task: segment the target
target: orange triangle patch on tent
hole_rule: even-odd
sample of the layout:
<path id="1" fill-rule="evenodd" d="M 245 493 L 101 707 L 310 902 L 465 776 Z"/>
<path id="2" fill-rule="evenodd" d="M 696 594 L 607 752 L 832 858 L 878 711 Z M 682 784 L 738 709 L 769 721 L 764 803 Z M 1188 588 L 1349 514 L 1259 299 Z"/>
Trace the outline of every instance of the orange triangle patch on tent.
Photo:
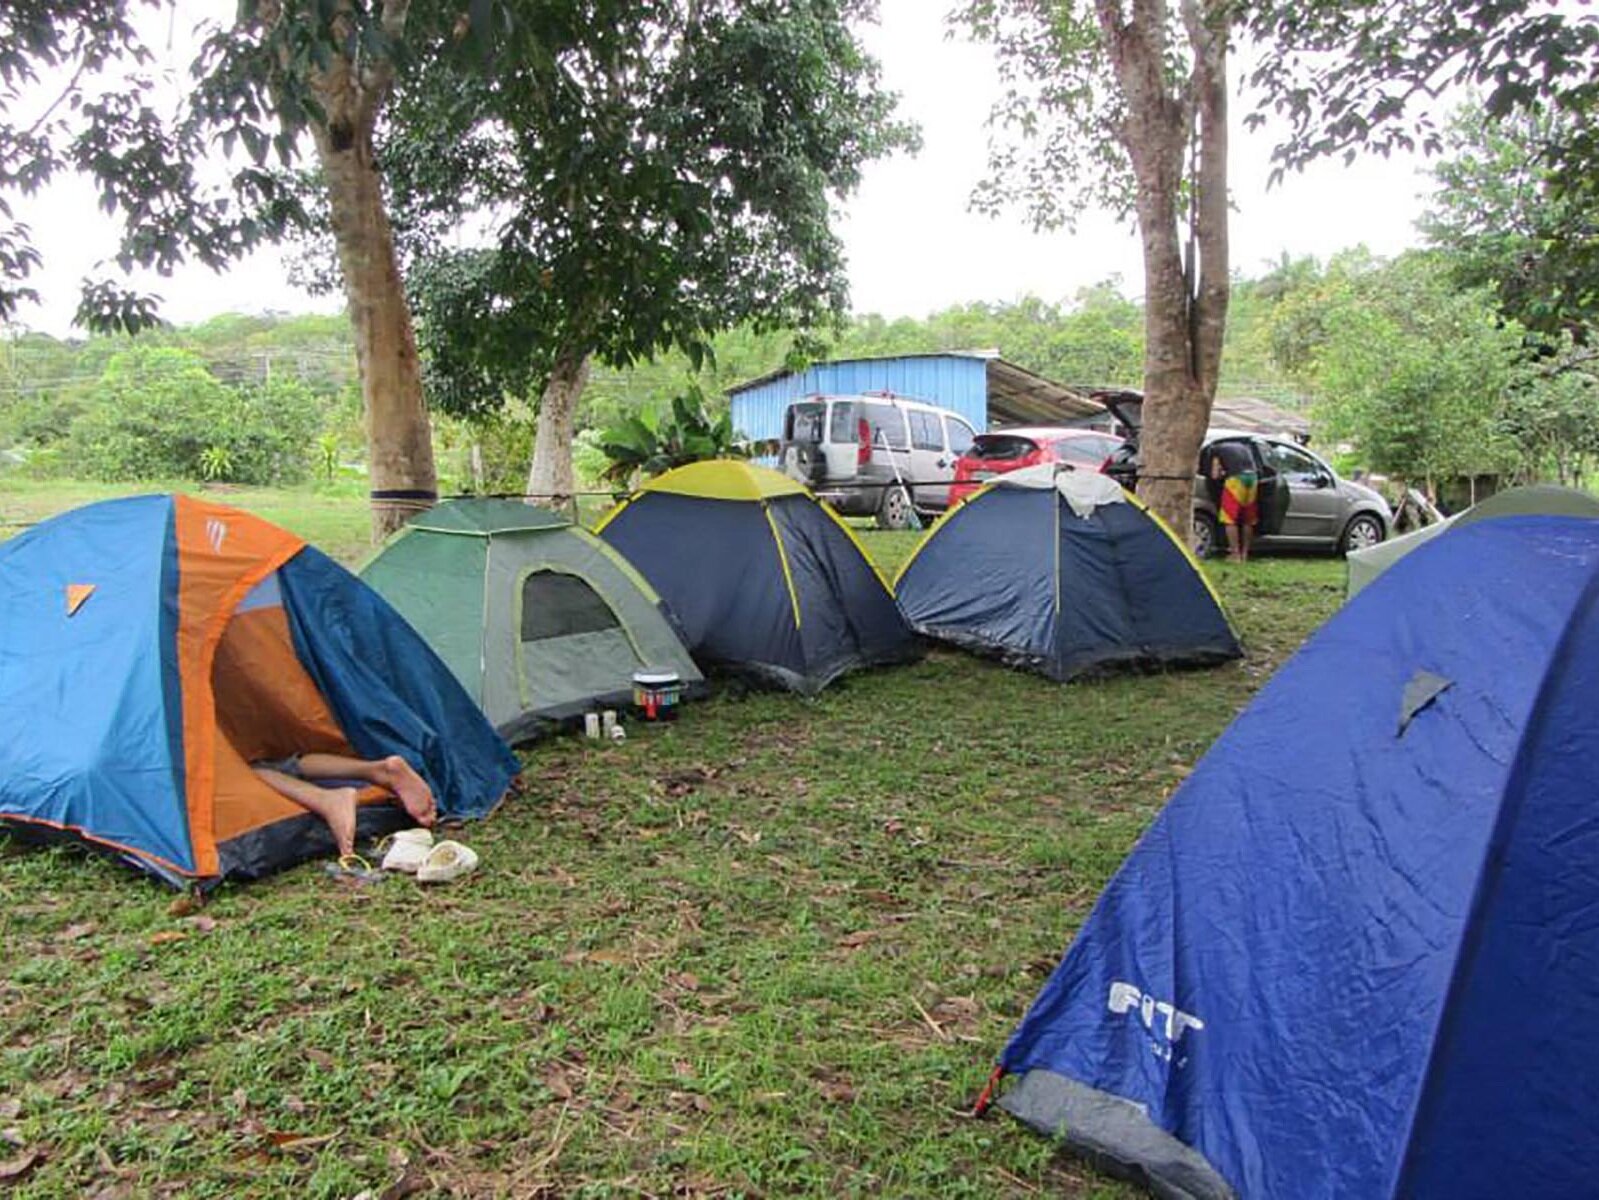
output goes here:
<path id="1" fill-rule="evenodd" d="M 69 617 L 76 614 L 83 604 L 95 590 L 96 585 L 90 584 L 68 584 L 66 587 L 67 613 Z"/>

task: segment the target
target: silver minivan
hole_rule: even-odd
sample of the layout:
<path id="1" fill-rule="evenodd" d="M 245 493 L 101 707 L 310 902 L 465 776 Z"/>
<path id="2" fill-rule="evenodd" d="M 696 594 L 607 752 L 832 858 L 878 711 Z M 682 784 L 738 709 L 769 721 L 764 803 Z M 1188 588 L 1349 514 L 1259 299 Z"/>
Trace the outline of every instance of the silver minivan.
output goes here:
<path id="1" fill-rule="evenodd" d="M 977 436 L 969 421 L 948 409 L 886 393 L 842 396 L 811 396 L 788 405 L 779 452 L 781 469 L 846 515 L 874 516 L 884 528 L 903 529 L 912 524 L 912 510 L 933 514 L 946 508 L 957 461 Z"/>

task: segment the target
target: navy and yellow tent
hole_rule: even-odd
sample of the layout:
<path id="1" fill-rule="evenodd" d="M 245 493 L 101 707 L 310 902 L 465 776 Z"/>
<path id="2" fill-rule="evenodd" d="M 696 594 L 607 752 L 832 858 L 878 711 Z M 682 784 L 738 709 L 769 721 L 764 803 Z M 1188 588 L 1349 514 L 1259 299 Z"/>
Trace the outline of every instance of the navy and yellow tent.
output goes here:
<path id="1" fill-rule="evenodd" d="M 301 539 L 248 513 L 184 496 L 146 496 L 95 504 L 49 520 L 0 546 L 0 824 L 25 835 L 82 840 L 174 885 L 262 875 L 334 849 L 325 825 L 263 783 L 249 765 L 315 750 L 369 758 L 401 754 L 429 781 L 444 816 L 483 816 L 500 800 L 517 769 L 517 761 L 438 658 L 376 593 Z M 363 795 L 358 827 L 367 835 L 404 823 L 402 811 L 373 790 Z"/>
<path id="2" fill-rule="evenodd" d="M 918 647 L 888 588 L 844 522 L 800 484 L 775 471 L 735 460 L 689 464 L 652 480 L 606 516 L 596 531 L 643 574 L 676 617 L 690 650 L 702 666 L 722 668 L 810 695 L 852 669 L 915 659 Z"/>
<path id="3" fill-rule="evenodd" d="M 1148 668 L 1213 664 L 1240 656 L 1239 644 L 1218 598 L 1192 554 L 1149 509 L 1106 476 L 1044 465 L 1001 475 L 941 518 L 920 542 L 896 579 L 896 594 L 904 614 L 918 632 L 1063 681 L 1087 673 L 1117 667 Z"/>

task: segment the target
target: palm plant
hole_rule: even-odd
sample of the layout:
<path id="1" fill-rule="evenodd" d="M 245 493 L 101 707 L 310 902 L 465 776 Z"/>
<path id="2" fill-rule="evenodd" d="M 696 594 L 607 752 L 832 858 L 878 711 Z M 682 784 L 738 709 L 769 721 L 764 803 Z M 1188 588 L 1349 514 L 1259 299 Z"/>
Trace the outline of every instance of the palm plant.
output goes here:
<path id="1" fill-rule="evenodd" d="M 650 403 L 601 432 L 600 448 L 610 462 L 602 477 L 611 484 L 628 485 L 638 477 L 653 476 L 689 463 L 712 459 L 749 457 L 749 449 L 736 435 L 727 411 L 713 418 L 707 410 L 704 395 L 697 385 L 691 385 L 686 393 L 674 396 L 665 408 Z"/>

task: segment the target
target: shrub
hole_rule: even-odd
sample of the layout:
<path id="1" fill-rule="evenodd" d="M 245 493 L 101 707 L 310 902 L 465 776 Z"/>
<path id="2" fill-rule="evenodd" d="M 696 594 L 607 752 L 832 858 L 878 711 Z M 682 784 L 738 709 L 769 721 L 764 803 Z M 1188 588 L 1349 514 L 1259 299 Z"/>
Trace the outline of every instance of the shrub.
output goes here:
<path id="1" fill-rule="evenodd" d="M 67 449 L 73 470 L 90 477 L 116 482 L 184 478 L 263 484 L 292 482 L 304 479 L 320 420 L 315 400 L 304 386 L 290 379 L 232 389 L 216 379 L 197 356 L 177 348 L 148 346 L 127 350 L 113 357 L 91 395 L 89 409 L 73 423 Z"/>

